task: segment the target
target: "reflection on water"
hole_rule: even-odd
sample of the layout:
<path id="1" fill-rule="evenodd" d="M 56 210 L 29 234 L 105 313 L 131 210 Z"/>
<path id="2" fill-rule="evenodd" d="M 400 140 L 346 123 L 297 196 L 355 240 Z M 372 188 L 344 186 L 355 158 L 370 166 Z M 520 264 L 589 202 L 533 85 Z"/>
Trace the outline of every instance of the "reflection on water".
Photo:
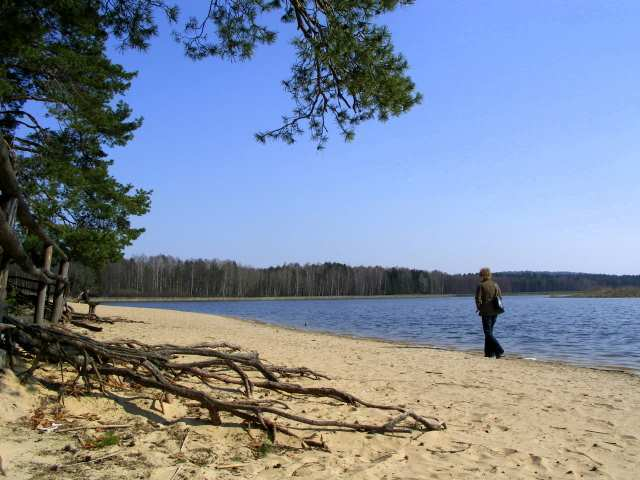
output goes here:
<path id="1" fill-rule="evenodd" d="M 274 300 L 179 302 L 119 302 L 114 305 L 170 309 L 182 311 L 227 315 L 305 329 L 379 338 L 462 349 L 481 349 L 483 341 L 482 327 L 471 297 L 445 297 L 441 298 L 386 298 L 335 300 Z M 552 298 L 540 296 L 516 296 L 505 298 L 507 312 L 499 317 L 494 332 L 508 354 L 545 359 L 554 359 L 589 365 L 616 365 L 640 370 L 640 299 L 608 299 Z"/>

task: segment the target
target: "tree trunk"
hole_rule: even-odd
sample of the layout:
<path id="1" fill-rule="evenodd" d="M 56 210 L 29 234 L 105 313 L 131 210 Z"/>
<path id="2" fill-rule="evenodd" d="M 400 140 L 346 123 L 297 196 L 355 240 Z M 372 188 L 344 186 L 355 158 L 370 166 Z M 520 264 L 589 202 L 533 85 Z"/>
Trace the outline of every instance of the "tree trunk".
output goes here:
<path id="1" fill-rule="evenodd" d="M 39 287 L 34 319 L 34 323 L 39 324 L 44 324 L 44 314 L 47 297 L 47 290 L 48 286 L 47 283 L 42 282 Z M 53 249 L 53 245 L 45 246 L 44 254 L 43 271 L 49 271 L 51 267 Z"/>
<path id="2" fill-rule="evenodd" d="M 55 323 L 59 322 L 61 317 L 65 301 L 65 286 L 62 281 L 58 281 L 56 286 L 53 312 L 52 310 L 51 322 Z M 62 261 L 60 265 L 59 274 L 61 278 L 67 279 L 68 275 L 69 267 L 69 261 Z"/>
<path id="3" fill-rule="evenodd" d="M 0 255 L 0 320 L 4 314 L 6 306 L 7 290 L 9 271 L 9 264 L 10 258 L 7 252 Z M 4 213 L 11 228 L 13 228 L 16 220 L 17 208 L 17 200 L 13 198 L 6 202 L 4 209 L 0 209 L 0 214 Z"/>

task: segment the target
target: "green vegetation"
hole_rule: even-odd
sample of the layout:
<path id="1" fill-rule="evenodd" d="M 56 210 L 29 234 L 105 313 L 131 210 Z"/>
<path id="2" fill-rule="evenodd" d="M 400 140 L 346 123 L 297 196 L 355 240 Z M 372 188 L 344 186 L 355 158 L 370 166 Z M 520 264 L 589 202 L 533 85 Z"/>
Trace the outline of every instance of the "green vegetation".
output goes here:
<path id="1" fill-rule="evenodd" d="M 274 451 L 274 444 L 269 439 L 265 439 L 258 447 L 256 450 L 256 454 L 257 458 L 263 458 Z"/>
<path id="2" fill-rule="evenodd" d="M 143 256 L 123 260 L 107 266 L 99 277 L 79 267 L 72 269 L 75 285 L 93 285 L 92 291 L 96 295 L 108 297 L 183 298 L 239 298 L 258 297 L 263 298 L 362 297 L 398 295 L 452 295 L 473 293 L 478 282 L 477 273 L 449 275 L 443 272 L 393 267 L 395 268 L 353 266 L 337 263 L 309 264 L 287 264 L 275 267 L 257 268 L 241 265 L 235 262 L 203 259 L 182 260 L 167 256 Z M 500 272 L 493 275 L 504 293 L 535 293 L 588 291 L 597 288 L 610 288 L 623 286 L 640 288 L 640 277 L 558 272 Z"/>
<path id="3" fill-rule="evenodd" d="M 133 138 L 133 133 L 141 124 L 141 119 L 131 118 L 131 108 L 119 98 L 128 90 L 134 75 L 113 62 L 106 56 L 106 44 L 109 37 L 108 20 L 100 9 L 100 2 L 31 0 L 3 1 L 0 17 L 0 28 L 3 32 L 0 49 L 0 134 L 19 155 L 15 169 L 19 185 L 38 221 L 71 257 L 96 269 L 121 257 L 122 250 L 140 235 L 143 230 L 132 228 L 129 221 L 130 215 L 142 215 L 149 210 L 149 192 L 120 183 L 108 173 L 112 162 L 107 156 L 104 147 L 121 146 Z M 42 250 L 36 237 L 27 237 L 24 244 L 26 250 Z"/>
<path id="4" fill-rule="evenodd" d="M 118 445 L 120 441 L 119 436 L 112 432 L 108 431 L 103 435 L 95 439 L 91 446 L 94 448 L 104 448 L 110 446 Z"/>

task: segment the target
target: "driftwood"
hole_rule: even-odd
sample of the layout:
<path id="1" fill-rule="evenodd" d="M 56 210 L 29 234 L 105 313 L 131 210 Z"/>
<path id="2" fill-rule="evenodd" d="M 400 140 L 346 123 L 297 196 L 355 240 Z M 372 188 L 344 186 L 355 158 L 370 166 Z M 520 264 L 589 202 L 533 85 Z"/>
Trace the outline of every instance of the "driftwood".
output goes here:
<path id="1" fill-rule="evenodd" d="M 87 389 L 98 388 L 102 389 L 125 383 L 159 390 L 161 401 L 167 394 L 194 401 L 208 412 L 212 422 L 218 425 L 222 423 L 222 414 L 238 418 L 251 426 L 264 429 L 275 440 L 276 432 L 297 437 L 292 429 L 306 425 L 321 428 L 334 428 L 375 433 L 406 433 L 416 430 L 443 430 L 447 425 L 434 419 L 426 418 L 399 406 L 374 404 L 332 387 L 306 386 L 289 382 L 292 377 L 316 380 L 328 377 L 308 369 L 272 365 L 262 360 L 257 353 L 243 351 L 237 346 L 225 343 L 203 343 L 189 346 L 165 345 L 147 345 L 134 340 L 101 342 L 57 326 L 28 324 L 14 317 L 6 316 L 4 322 L 13 326 L 12 339 L 21 349 L 34 355 L 35 359 L 31 368 L 23 374 L 31 375 L 41 360 L 69 364 L 77 373 L 77 377 L 61 387 L 72 389 L 81 377 Z M 295 412 L 291 406 L 282 400 L 265 398 L 270 391 L 304 399 L 325 398 L 355 407 L 392 412 L 393 416 L 377 423 L 307 417 Z"/>

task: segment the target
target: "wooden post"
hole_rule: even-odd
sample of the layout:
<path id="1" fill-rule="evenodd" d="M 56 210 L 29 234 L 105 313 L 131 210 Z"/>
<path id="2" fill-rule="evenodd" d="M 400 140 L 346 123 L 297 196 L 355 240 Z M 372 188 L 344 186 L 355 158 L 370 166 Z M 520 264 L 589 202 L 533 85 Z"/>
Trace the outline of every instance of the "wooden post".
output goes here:
<path id="1" fill-rule="evenodd" d="M 5 312 L 9 271 L 9 257 L 5 258 L 4 255 L 0 254 L 0 320 L 1 320 Z M 16 220 L 17 210 L 17 199 L 13 198 L 6 202 L 4 214 L 6 215 L 10 227 L 13 228 Z M 4 213 L 0 207 L 0 214 Z"/>
<path id="2" fill-rule="evenodd" d="M 36 307 L 34 317 L 34 323 L 39 324 L 44 324 L 44 314 L 47 297 L 47 283 L 42 282 L 39 286 Z M 51 267 L 53 248 L 52 244 L 45 247 L 44 254 L 43 271 L 48 271 Z"/>
<path id="3" fill-rule="evenodd" d="M 64 294 L 65 290 L 65 285 L 62 281 L 58 281 L 56 285 L 55 295 L 54 302 L 54 306 L 51 317 L 51 322 L 55 323 L 59 322 L 62 315 L 63 308 L 65 300 Z M 69 268 L 69 261 L 62 261 L 59 268 L 59 276 L 66 280 L 68 276 Z"/>

